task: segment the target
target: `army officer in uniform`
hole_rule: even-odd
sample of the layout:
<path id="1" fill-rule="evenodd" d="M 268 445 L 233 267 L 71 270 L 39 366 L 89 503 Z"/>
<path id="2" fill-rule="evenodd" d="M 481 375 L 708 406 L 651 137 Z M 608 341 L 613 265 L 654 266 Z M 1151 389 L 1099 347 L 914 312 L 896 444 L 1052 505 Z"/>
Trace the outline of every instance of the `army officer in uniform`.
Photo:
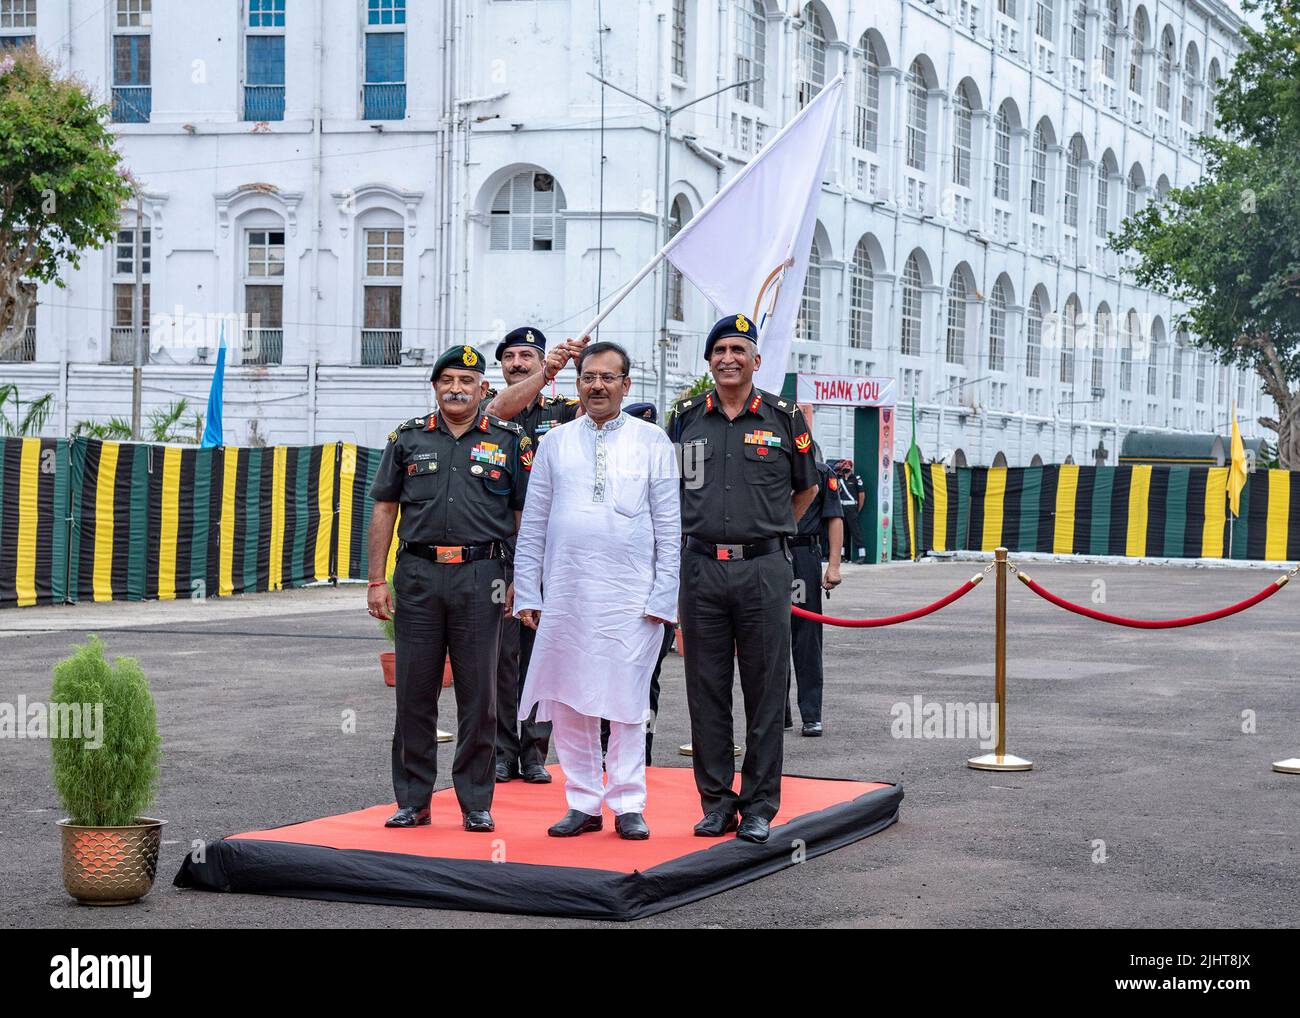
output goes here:
<path id="1" fill-rule="evenodd" d="M 547 353 L 547 339 L 540 329 L 526 325 L 508 332 L 494 351 L 508 387 L 485 406 L 488 412 L 511 419 L 534 444 L 552 428 L 576 418 L 580 407 L 576 398 L 546 396 L 541 390 L 552 381 L 581 344 L 566 341 Z M 497 724 L 495 781 L 506 782 L 518 777 L 529 783 L 549 783 L 552 777 L 545 767 L 551 732 L 551 722 L 537 722 L 535 710 L 523 719 L 517 719 L 518 705 L 536 634 L 511 615 L 503 620 L 497 667 Z M 512 579 L 508 566 L 507 579 Z"/>
<path id="2" fill-rule="evenodd" d="M 496 664 L 506 591 L 505 558 L 508 541 L 516 534 L 533 450 L 521 427 L 478 410 L 485 362 L 482 354 L 469 345 L 452 348 L 437 359 L 430 378 L 438 400 L 435 412 L 406 422 L 390 435 L 370 492 L 375 501 L 369 533 L 369 612 L 376 617 L 395 619 L 396 715 L 391 770 L 398 809 L 385 826 L 414 827 L 430 823 L 429 805 L 436 777 L 436 722 L 444 658 L 450 655 L 458 714 L 458 739 L 451 775 L 467 831 L 494 831 L 490 809 L 494 792 Z M 394 576 L 397 609 L 394 613 L 383 573 L 400 505 L 400 545 Z"/>
<path id="3" fill-rule="evenodd" d="M 808 427 L 794 403 L 753 387 L 753 376 L 760 363 L 757 326 L 742 313 L 721 318 L 706 337 L 705 356 L 716 385 L 712 391 L 677 402 L 670 436 L 682 451 L 682 531 L 686 535 L 680 577 L 680 608 L 695 777 L 705 815 L 695 829 L 697 836 L 716 837 L 734 829 L 741 839 L 763 843 L 779 807 L 783 752 L 783 723 L 790 652 L 791 560 L 786 544 L 819 488 Z M 732 719 L 733 659 L 738 657 L 746 720 L 746 745 L 739 796 L 732 789 L 734 774 Z"/>

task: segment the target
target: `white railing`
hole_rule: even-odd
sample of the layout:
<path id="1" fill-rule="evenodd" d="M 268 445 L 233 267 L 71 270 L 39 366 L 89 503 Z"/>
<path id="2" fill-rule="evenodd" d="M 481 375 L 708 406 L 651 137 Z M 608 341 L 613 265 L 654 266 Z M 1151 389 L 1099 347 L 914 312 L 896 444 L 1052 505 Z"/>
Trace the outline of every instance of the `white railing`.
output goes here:
<path id="1" fill-rule="evenodd" d="M 35 360 L 36 338 L 36 330 L 34 326 L 27 326 L 13 338 L 12 342 L 0 341 L 0 362 L 31 362 Z"/>
<path id="2" fill-rule="evenodd" d="M 904 195 L 904 207 L 910 211 L 924 214 L 929 211 L 928 204 L 928 184 L 925 179 L 908 172 L 903 175 L 905 180 Z"/>
<path id="3" fill-rule="evenodd" d="M 1019 27 L 1016 22 L 1000 14 L 995 14 L 994 33 L 994 38 L 999 49 L 1008 53 L 1021 54 L 1021 43 Z"/>
<path id="4" fill-rule="evenodd" d="M 1012 239 L 1013 215 L 1010 210 L 994 208 L 993 213 L 993 233 L 995 238 L 1005 243 Z"/>

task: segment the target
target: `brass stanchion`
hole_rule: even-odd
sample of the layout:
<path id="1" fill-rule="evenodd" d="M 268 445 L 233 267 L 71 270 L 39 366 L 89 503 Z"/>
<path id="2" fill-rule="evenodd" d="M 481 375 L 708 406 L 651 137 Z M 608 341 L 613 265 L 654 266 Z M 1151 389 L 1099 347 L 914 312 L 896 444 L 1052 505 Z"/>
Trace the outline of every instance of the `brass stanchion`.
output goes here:
<path id="1" fill-rule="evenodd" d="M 1008 564 L 1006 547 L 998 547 L 995 551 L 995 573 L 996 585 L 995 614 L 995 677 L 998 718 L 998 739 L 995 752 L 969 759 L 966 764 L 973 769 L 992 771 L 1027 771 L 1033 768 L 1032 762 L 1006 753 L 1006 609 Z"/>
<path id="2" fill-rule="evenodd" d="M 1271 769 L 1276 772 L 1290 774 L 1300 774 L 1300 758 L 1292 758 L 1274 762 Z"/>

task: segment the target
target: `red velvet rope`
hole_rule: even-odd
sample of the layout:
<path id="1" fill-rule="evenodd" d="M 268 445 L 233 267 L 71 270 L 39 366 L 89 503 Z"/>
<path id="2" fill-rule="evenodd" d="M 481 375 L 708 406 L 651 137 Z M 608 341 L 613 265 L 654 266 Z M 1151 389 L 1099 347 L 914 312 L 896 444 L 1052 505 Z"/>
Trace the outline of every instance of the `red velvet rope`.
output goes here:
<path id="1" fill-rule="evenodd" d="M 851 628 L 872 628 L 893 625 L 913 620 L 934 613 L 962 597 L 976 586 L 983 577 L 980 573 L 941 599 L 921 608 L 901 614 L 877 618 L 857 619 L 843 619 L 820 614 L 792 605 L 791 610 L 793 615 L 830 625 Z"/>
<path id="2" fill-rule="evenodd" d="M 1213 621 L 1241 612 L 1270 597 L 1285 585 L 1288 577 L 1281 577 L 1255 595 L 1236 604 L 1207 613 L 1180 618 L 1153 620 L 1143 620 L 1108 614 L 1066 600 L 1050 592 L 1022 572 L 1017 572 L 1018 578 L 1030 589 L 1044 599 L 1064 609 L 1089 618 L 1116 625 L 1142 629 L 1169 629 L 1197 625 Z"/>

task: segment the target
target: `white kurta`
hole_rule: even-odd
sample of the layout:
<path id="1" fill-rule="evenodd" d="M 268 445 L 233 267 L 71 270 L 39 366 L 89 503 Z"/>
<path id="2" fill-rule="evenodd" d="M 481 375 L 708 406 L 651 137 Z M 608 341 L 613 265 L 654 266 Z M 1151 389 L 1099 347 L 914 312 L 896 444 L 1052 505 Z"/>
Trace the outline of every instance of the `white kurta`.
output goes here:
<path id="1" fill-rule="evenodd" d="M 515 554 L 515 611 L 540 610 L 541 616 L 518 713 L 525 718 L 537 703 L 539 720 L 549 719 L 548 701 L 557 701 L 586 716 L 637 725 L 649 717 L 649 684 L 663 638 L 663 628 L 645 615 L 676 621 L 680 552 L 679 480 L 674 448 L 661 428 L 622 413 L 599 429 L 586 415 L 552 429 L 537 447 Z"/>

